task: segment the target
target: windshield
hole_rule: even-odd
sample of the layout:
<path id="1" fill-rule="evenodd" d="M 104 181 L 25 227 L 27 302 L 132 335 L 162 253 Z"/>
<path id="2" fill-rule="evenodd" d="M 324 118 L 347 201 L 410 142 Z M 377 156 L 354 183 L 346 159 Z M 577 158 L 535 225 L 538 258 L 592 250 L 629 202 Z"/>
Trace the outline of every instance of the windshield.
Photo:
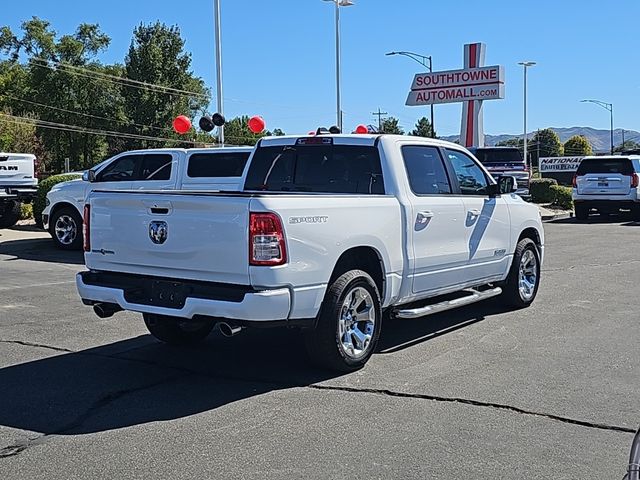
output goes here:
<path id="1" fill-rule="evenodd" d="M 524 163 L 521 153 L 517 148 L 510 149 L 508 148 L 484 148 L 482 149 L 478 149 L 473 152 L 476 157 L 482 164 L 501 163 Z"/>
<path id="2" fill-rule="evenodd" d="M 280 191 L 296 191 L 330 193 L 383 194 L 384 190 L 380 160 L 377 148 L 372 146 L 323 144 L 325 145 L 307 145 L 259 147 L 256 151 L 250 165 L 244 189 L 249 190 Z"/>

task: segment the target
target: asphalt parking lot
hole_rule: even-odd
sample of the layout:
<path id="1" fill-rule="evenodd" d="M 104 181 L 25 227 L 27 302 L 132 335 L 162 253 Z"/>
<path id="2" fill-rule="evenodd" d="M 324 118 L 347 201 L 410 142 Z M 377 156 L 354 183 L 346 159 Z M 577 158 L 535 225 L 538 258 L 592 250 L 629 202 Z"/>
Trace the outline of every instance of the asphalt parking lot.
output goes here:
<path id="1" fill-rule="evenodd" d="M 296 331 L 249 331 L 228 340 L 215 333 L 204 345 L 187 350 L 163 346 L 147 334 L 140 316 L 126 312 L 101 320 L 79 302 L 74 283 L 74 273 L 82 268 L 82 254 L 55 251 L 46 235 L 28 227 L 0 231 L 0 479 L 152 478 L 157 479 L 220 478 L 266 479 L 307 478 L 437 478 L 618 479 L 625 474 L 632 437 L 640 421 L 640 363 L 638 359 L 638 301 L 640 274 L 640 226 L 625 220 L 577 224 L 572 219 L 546 224 L 547 254 L 540 294 L 531 309 L 505 313 L 495 301 L 422 319 L 386 322 L 379 351 L 362 371 L 342 376 L 314 370 L 307 363 Z"/>

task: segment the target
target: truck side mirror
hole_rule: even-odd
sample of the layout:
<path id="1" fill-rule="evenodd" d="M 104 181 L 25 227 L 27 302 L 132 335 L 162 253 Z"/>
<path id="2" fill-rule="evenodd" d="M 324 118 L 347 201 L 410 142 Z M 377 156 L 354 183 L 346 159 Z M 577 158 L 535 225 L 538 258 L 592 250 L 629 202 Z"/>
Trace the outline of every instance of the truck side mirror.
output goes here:
<path id="1" fill-rule="evenodd" d="M 515 192 L 517 189 L 517 181 L 515 177 L 506 175 L 507 176 L 502 176 L 498 177 L 497 181 L 499 194 L 509 194 Z"/>
<path id="2" fill-rule="evenodd" d="M 82 180 L 84 181 L 91 182 L 95 182 L 96 176 L 95 171 L 94 171 L 90 169 L 90 170 L 85 171 L 82 176 Z"/>

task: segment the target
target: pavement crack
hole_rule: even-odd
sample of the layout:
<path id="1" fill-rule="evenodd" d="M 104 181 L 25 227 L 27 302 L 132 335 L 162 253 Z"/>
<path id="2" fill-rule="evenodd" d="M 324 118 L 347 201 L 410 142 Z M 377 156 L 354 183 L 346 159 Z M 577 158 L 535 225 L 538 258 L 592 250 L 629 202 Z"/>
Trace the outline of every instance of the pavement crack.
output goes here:
<path id="1" fill-rule="evenodd" d="M 30 342 L 19 340 L 10 340 L 0 339 L 0 343 L 16 344 L 19 345 L 47 349 L 60 352 L 71 353 L 78 353 L 76 351 L 62 347 L 53 346 L 39 343 Z"/>
<path id="2" fill-rule="evenodd" d="M 33 438 L 0 449 L 0 459 L 15 456 L 36 445 L 43 443 L 51 437 L 68 433 L 81 427 L 85 422 L 98 413 L 98 412 L 112 403 L 127 395 L 156 387 L 185 377 L 181 374 L 168 377 L 144 385 L 136 386 L 108 393 L 99 398 L 94 402 L 82 413 L 72 420 L 61 427 L 51 432 L 45 433 Z"/>
<path id="3" fill-rule="evenodd" d="M 525 415 L 545 418 L 556 421 L 595 429 L 635 434 L 636 429 L 581 420 L 568 417 L 525 409 L 509 405 L 468 399 L 457 397 L 448 397 L 426 394 L 408 393 L 385 389 L 361 388 L 342 386 L 335 386 L 312 384 L 308 388 L 319 390 L 325 390 L 340 391 L 354 393 L 367 393 L 393 397 L 407 398 L 427 400 L 448 403 L 455 403 L 508 411 Z"/>

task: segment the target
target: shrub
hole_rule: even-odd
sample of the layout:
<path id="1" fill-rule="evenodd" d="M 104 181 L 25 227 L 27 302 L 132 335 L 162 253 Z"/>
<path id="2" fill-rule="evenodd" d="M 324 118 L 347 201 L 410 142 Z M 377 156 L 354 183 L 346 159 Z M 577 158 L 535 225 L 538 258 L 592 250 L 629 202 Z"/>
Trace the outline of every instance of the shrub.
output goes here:
<path id="1" fill-rule="evenodd" d="M 550 188 L 554 196 L 553 203 L 558 206 L 566 210 L 573 210 L 572 188 L 563 186 L 553 185 Z"/>
<path id="2" fill-rule="evenodd" d="M 557 180 L 548 178 L 544 178 L 542 179 L 532 179 L 530 183 L 530 192 L 532 199 L 533 203 L 552 203 L 555 199 L 554 194 L 551 189 L 552 186 L 557 186 Z"/>
<path id="3" fill-rule="evenodd" d="M 42 227 L 42 213 L 46 205 L 46 196 L 53 186 L 59 183 L 76 179 L 81 177 L 81 175 L 75 174 L 61 174 L 59 175 L 54 175 L 39 182 L 36 196 L 33 202 L 33 215 L 37 225 Z"/>
<path id="4" fill-rule="evenodd" d="M 33 208 L 32 204 L 28 203 L 22 203 L 21 206 L 21 210 L 19 219 L 22 220 L 28 220 L 33 218 Z"/>

